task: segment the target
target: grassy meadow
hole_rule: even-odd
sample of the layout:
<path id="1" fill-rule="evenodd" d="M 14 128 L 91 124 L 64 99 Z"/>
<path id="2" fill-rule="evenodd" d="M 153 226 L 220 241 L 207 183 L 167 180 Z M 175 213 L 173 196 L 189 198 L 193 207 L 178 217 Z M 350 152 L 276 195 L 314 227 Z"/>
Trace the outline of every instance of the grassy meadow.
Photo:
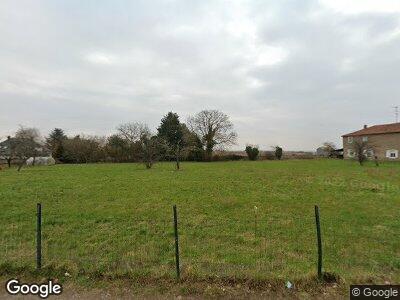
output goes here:
<path id="1" fill-rule="evenodd" d="M 182 278 L 207 278 L 211 277 L 248 278 L 260 280 L 305 280 L 316 275 L 317 256 L 314 211 L 314 204 L 320 205 L 323 247 L 324 271 L 338 275 L 346 284 L 365 282 L 400 282 L 400 164 L 384 163 L 377 167 L 368 164 L 362 167 L 351 161 L 329 160 L 289 160 L 285 161 L 182 163 L 182 171 L 175 171 L 173 163 L 160 163 L 147 171 L 142 164 L 109 164 L 65 165 L 25 168 L 19 173 L 14 169 L 0 171 L 0 249 L 2 253 L 0 264 L 2 274 L 24 272 L 35 269 L 35 226 L 36 202 L 43 204 L 43 266 L 45 270 L 61 271 L 78 280 L 80 276 L 146 278 L 173 278 L 175 274 L 172 205 L 178 206 Z"/>

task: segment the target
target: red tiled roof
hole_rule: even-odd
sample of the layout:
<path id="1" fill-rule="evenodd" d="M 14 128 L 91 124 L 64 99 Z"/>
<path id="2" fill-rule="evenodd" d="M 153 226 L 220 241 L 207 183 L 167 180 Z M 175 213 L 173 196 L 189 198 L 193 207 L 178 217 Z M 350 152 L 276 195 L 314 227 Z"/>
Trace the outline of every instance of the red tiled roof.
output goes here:
<path id="1" fill-rule="evenodd" d="M 400 133 L 400 123 L 393 123 L 391 124 L 376 125 L 369 127 L 365 128 L 354 132 L 343 135 L 342 137 L 353 136 L 374 135 L 377 134 Z"/>

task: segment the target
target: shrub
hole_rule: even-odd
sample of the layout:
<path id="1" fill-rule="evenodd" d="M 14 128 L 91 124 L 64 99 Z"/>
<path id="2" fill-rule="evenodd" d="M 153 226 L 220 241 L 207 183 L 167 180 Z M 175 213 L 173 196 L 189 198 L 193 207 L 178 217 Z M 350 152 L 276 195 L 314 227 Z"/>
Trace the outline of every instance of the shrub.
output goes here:
<path id="1" fill-rule="evenodd" d="M 244 158 L 243 156 L 235 154 L 229 154 L 223 155 L 221 154 L 217 154 L 212 157 L 212 161 L 234 161 L 243 160 Z"/>
<path id="2" fill-rule="evenodd" d="M 280 146 L 276 146 L 275 149 L 275 157 L 279 160 L 281 159 L 283 154 L 283 150 Z"/>
<path id="3" fill-rule="evenodd" d="M 248 159 L 253 161 L 257 159 L 259 155 L 259 151 L 258 147 L 254 146 L 254 147 L 249 145 L 247 147 L 246 145 L 245 152 L 247 153 Z"/>
<path id="4" fill-rule="evenodd" d="M 276 159 L 275 154 L 273 151 L 265 151 L 261 156 L 260 154 L 260 158 L 264 160 L 274 160 Z"/>

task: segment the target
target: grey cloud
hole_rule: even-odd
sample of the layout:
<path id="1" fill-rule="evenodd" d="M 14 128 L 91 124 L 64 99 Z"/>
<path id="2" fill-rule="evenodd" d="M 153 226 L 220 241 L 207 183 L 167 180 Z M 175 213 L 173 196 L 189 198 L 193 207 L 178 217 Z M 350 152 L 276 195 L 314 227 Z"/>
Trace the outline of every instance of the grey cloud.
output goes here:
<path id="1" fill-rule="evenodd" d="M 239 149 L 248 142 L 267 148 L 278 143 L 287 149 L 312 150 L 327 139 L 340 143 L 340 135 L 368 123 L 380 123 L 393 121 L 391 107 L 399 103 L 398 70 L 400 66 L 400 14 L 376 12 L 342 14 L 316 1 L 103 1 L 10 1 L 0 3 L 0 33 L 2 37 L 0 52 L 0 137 L 14 131 L 18 124 L 36 125 L 44 133 L 56 126 L 66 128 L 70 134 L 81 133 L 110 134 L 121 121 L 145 121 L 155 129 L 162 115 L 171 110 L 178 112 L 184 121 L 188 115 L 205 108 L 221 109 L 232 117 L 239 135 Z"/>

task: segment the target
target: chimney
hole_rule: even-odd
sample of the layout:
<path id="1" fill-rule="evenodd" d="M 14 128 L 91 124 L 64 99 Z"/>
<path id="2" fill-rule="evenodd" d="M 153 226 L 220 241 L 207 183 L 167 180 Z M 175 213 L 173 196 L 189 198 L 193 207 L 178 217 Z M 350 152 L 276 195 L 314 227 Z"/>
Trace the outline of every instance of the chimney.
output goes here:
<path id="1" fill-rule="evenodd" d="M 364 129 L 365 129 L 369 126 L 366 125 L 364 125 Z"/>

